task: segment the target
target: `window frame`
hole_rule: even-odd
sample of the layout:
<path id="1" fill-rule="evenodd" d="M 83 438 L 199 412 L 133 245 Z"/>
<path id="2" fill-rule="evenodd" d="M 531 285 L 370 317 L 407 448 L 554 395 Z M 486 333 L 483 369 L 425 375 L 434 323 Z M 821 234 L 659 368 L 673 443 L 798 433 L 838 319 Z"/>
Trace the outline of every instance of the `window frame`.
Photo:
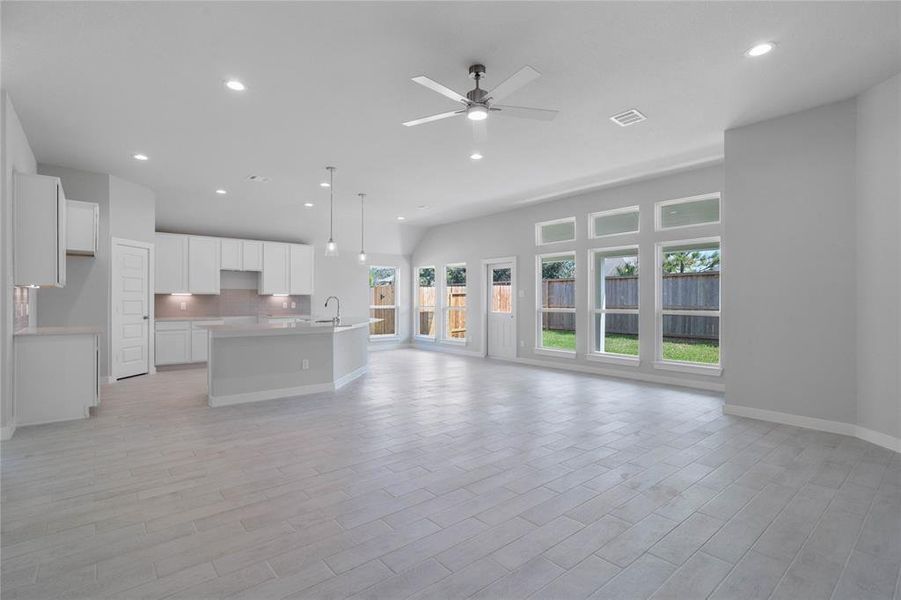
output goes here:
<path id="1" fill-rule="evenodd" d="M 588 277 L 589 281 L 588 308 L 589 346 L 585 358 L 598 361 L 631 366 L 638 366 L 641 360 L 640 335 L 641 309 L 641 284 L 640 280 L 641 268 L 641 257 L 638 243 L 630 245 L 592 248 L 588 249 Z M 620 252 L 633 252 L 636 257 L 639 271 L 638 286 L 638 307 L 634 309 L 600 309 L 596 307 L 595 259 L 597 254 L 606 254 Z M 595 317 L 599 314 L 633 314 L 639 317 L 639 354 L 635 356 L 595 350 L 597 344 L 595 322 Z"/>
<path id="2" fill-rule="evenodd" d="M 660 232 L 676 231 L 689 228 L 713 226 L 721 225 L 722 221 L 722 195 L 720 191 L 692 196 L 660 201 L 655 203 L 655 231 Z M 680 204 L 712 199 L 716 197 L 718 204 L 718 219 L 715 221 L 667 227 L 663 227 L 661 215 L 663 207 Z"/>
<path id="3" fill-rule="evenodd" d="M 601 240 L 623 236 L 636 235 L 640 233 L 641 229 L 641 213 L 639 205 L 634 205 L 608 210 L 595 212 L 588 214 L 588 235 L 589 239 L 597 239 Z M 595 229 L 595 218 L 603 216 L 632 213 L 638 214 L 638 226 L 636 230 L 632 231 L 598 235 Z"/>
<path id="4" fill-rule="evenodd" d="M 378 341 L 399 339 L 399 306 L 397 302 L 398 298 L 400 275 L 400 267 L 392 265 L 369 265 L 369 274 L 373 268 L 380 269 L 392 269 L 394 272 L 394 305 L 370 305 L 370 318 L 372 318 L 372 309 L 378 309 L 383 310 L 390 309 L 394 309 L 394 316 L 395 332 L 392 334 L 369 334 L 370 341 Z"/>
<path id="5" fill-rule="evenodd" d="M 539 222 L 535 223 L 535 244 L 537 247 L 544 246 L 551 246 L 557 244 L 571 243 L 577 241 L 577 220 L 575 216 Z M 545 226 L 571 222 L 573 225 L 573 237 L 569 239 L 547 242 L 543 241 L 542 234 L 542 227 Z"/>
<path id="6" fill-rule="evenodd" d="M 432 269 L 435 271 L 436 305 L 426 307 L 432 309 L 433 315 L 433 323 L 439 317 L 438 305 L 437 307 L 439 288 L 439 282 L 437 278 L 438 268 L 433 265 L 422 265 L 414 268 L 414 300 L 413 304 L 414 308 L 414 325 L 413 334 L 416 339 L 431 341 L 437 341 L 438 337 L 438 332 L 437 328 L 439 324 L 435 323 L 436 330 L 434 335 L 421 334 L 420 329 L 421 320 L 420 317 L 420 311 L 422 307 L 419 300 L 420 280 L 420 272 L 424 269 Z"/>
<path id="7" fill-rule="evenodd" d="M 447 329 L 449 321 L 449 314 L 451 310 L 465 313 L 467 332 L 469 328 L 468 310 L 469 306 L 469 293 L 468 289 L 469 279 L 469 270 L 465 262 L 445 263 L 442 268 L 443 277 L 441 281 L 440 299 L 441 305 L 441 341 L 448 344 L 465 345 L 468 339 L 465 335 L 463 338 L 451 338 Z M 449 307 L 447 296 L 447 274 L 448 268 L 458 268 L 460 267 L 464 268 L 466 272 L 466 282 L 465 286 L 466 294 L 466 305 L 463 307 Z"/>
<path id="8" fill-rule="evenodd" d="M 654 267 L 655 289 L 655 354 L 654 367 L 659 369 L 715 376 L 721 376 L 724 362 L 723 347 L 721 342 L 723 329 L 722 302 L 724 259 L 722 236 L 715 235 L 706 237 L 660 241 L 655 244 L 655 263 Z M 666 250 L 670 247 L 717 243 L 720 255 L 720 287 L 719 310 L 695 310 L 663 309 L 663 256 Z M 718 317 L 719 338 L 718 336 L 719 361 L 717 364 L 696 363 L 685 361 L 679 361 L 663 358 L 663 314 L 672 315 L 701 316 Z"/>
<path id="9" fill-rule="evenodd" d="M 574 291 L 574 299 L 578 298 L 579 285 L 578 270 L 578 256 L 575 250 L 536 254 L 535 265 L 535 297 L 536 301 L 535 312 L 535 340 L 533 353 L 559 357 L 576 358 L 578 349 L 578 325 L 574 330 L 576 348 L 569 350 L 542 347 L 541 342 L 543 338 L 542 317 L 544 313 L 552 313 L 573 314 L 576 320 L 578 307 L 547 309 L 543 307 L 542 294 L 542 261 L 547 258 L 562 257 L 572 257 L 574 264 L 574 275 L 573 279 Z"/>

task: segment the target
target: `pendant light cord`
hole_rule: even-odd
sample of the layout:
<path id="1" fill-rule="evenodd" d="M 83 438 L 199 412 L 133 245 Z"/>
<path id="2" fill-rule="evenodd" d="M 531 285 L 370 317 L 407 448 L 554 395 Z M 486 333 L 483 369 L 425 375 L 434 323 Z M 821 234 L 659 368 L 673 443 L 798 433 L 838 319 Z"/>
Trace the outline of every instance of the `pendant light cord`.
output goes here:
<path id="1" fill-rule="evenodd" d="M 361 254 L 364 253 L 365 244 L 364 243 L 364 230 L 365 224 L 364 201 L 366 194 L 364 193 L 359 193 L 360 198 L 361 202 Z"/>
<path id="2" fill-rule="evenodd" d="M 329 240 L 332 241 L 333 239 L 333 200 L 334 193 L 333 183 L 334 173 L 335 167 L 327 167 L 330 173 L 330 236 Z"/>

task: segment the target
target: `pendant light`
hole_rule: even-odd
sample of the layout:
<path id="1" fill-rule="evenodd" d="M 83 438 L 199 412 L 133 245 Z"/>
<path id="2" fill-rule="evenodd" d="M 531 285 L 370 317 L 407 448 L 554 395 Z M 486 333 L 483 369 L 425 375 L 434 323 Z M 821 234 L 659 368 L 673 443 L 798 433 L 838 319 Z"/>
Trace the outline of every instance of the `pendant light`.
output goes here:
<path id="1" fill-rule="evenodd" d="M 333 182 L 335 167 L 331 166 L 325 167 L 329 172 L 330 186 L 329 184 L 330 198 L 330 235 L 326 247 L 325 256 L 330 257 L 335 257 L 339 255 L 337 245 L 333 238 L 334 210 L 333 211 L 334 201 L 334 187 Z"/>
<path id="2" fill-rule="evenodd" d="M 364 248 L 364 226 L 365 222 L 364 215 L 364 202 L 366 194 L 364 193 L 359 193 L 361 210 L 361 241 L 360 245 L 361 249 L 357 259 L 362 266 L 366 263 L 367 257 Z"/>

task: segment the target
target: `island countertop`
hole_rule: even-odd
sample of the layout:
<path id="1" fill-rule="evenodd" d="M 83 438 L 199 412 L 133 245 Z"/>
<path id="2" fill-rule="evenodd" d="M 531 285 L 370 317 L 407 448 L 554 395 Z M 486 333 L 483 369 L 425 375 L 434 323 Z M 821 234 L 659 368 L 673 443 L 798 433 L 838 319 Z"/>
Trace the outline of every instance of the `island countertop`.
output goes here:
<path id="1" fill-rule="evenodd" d="M 332 322 L 324 323 L 306 322 L 240 323 L 213 325 L 203 325 L 198 327 L 208 330 L 212 337 L 242 337 L 266 335 L 311 335 L 336 334 L 361 328 L 367 327 L 373 322 L 377 322 L 382 319 L 352 318 L 342 320 L 340 325 L 336 326 Z"/>

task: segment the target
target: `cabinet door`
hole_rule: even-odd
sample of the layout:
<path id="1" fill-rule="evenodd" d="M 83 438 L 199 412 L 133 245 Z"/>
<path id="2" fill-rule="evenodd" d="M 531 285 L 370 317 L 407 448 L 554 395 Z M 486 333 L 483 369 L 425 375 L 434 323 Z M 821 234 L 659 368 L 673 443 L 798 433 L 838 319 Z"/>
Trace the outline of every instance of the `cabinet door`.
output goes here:
<path id="1" fill-rule="evenodd" d="M 242 240 L 243 254 L 243 270 L 248 271 L 261 271 L 263 267 L 263 242 L 256 241 Z"/>
<path id="2" fill-rule="evenodd" d="M 191 362 L 195 363 L 207 361 L 208 347 L 208 332 L 203 329 L 192 329 L 191 334 Z"/>
<path id="3" fill-rule="evenodd" d="M 313 247 L 308 245 L 290 244 L 290 272 L 289 293 L 293 295 L 309 295 L 313 293 Z"/>
<path id="4" fill-rule="evenodd" d="M 155 337 L 155 365 L 182 364 L 190 362 L 191 358 L 191 330 L 186 329 L 169 331 L 165 330 L 157 330 Z"/>
<path id="5" fill-rule="evenodd" d="M 41 286 L 64 287 L 66 278 L 66 201 L 59 179 L 45 176 L 16 173 L 14 179 L 14 281 L 17 286 Z"/>
<path id="6" fill-rule="evenodd" d="M 172 234 L 156 233 L 155 238 L 155 280 L 154 285 L 155 293 L 188 293 L 187 260 L 187 236 Z"/>
<path id="7" fill-rule="evenodd" d="M 92 256 L 96 254 L 97 231 L 99 218 L 99 205 L 96 203 L 67 200 L 67 231 L 66 254 Z"/>
<path id="8" fill-rule="evenodd" d="M 219 239 L 206 237 L 188 236 L 188 291 L 194 294 L 220 294 L 220 273 L 219 260 L 220 256 Z"/>
<path id="9" fill-rule="evenodd" d="M 289 294 L 289 244 L 273 242 L 263 242 L 263 263 L 259 290 L 259 294 Z"/>
<path id="10" fill-rule="evenodd" d="M 222 270 L 228 270 L 239 271 L 243 270 L 243 244 L 242 240 L 223 238 L 220 241 L 220 266 Z"/>

